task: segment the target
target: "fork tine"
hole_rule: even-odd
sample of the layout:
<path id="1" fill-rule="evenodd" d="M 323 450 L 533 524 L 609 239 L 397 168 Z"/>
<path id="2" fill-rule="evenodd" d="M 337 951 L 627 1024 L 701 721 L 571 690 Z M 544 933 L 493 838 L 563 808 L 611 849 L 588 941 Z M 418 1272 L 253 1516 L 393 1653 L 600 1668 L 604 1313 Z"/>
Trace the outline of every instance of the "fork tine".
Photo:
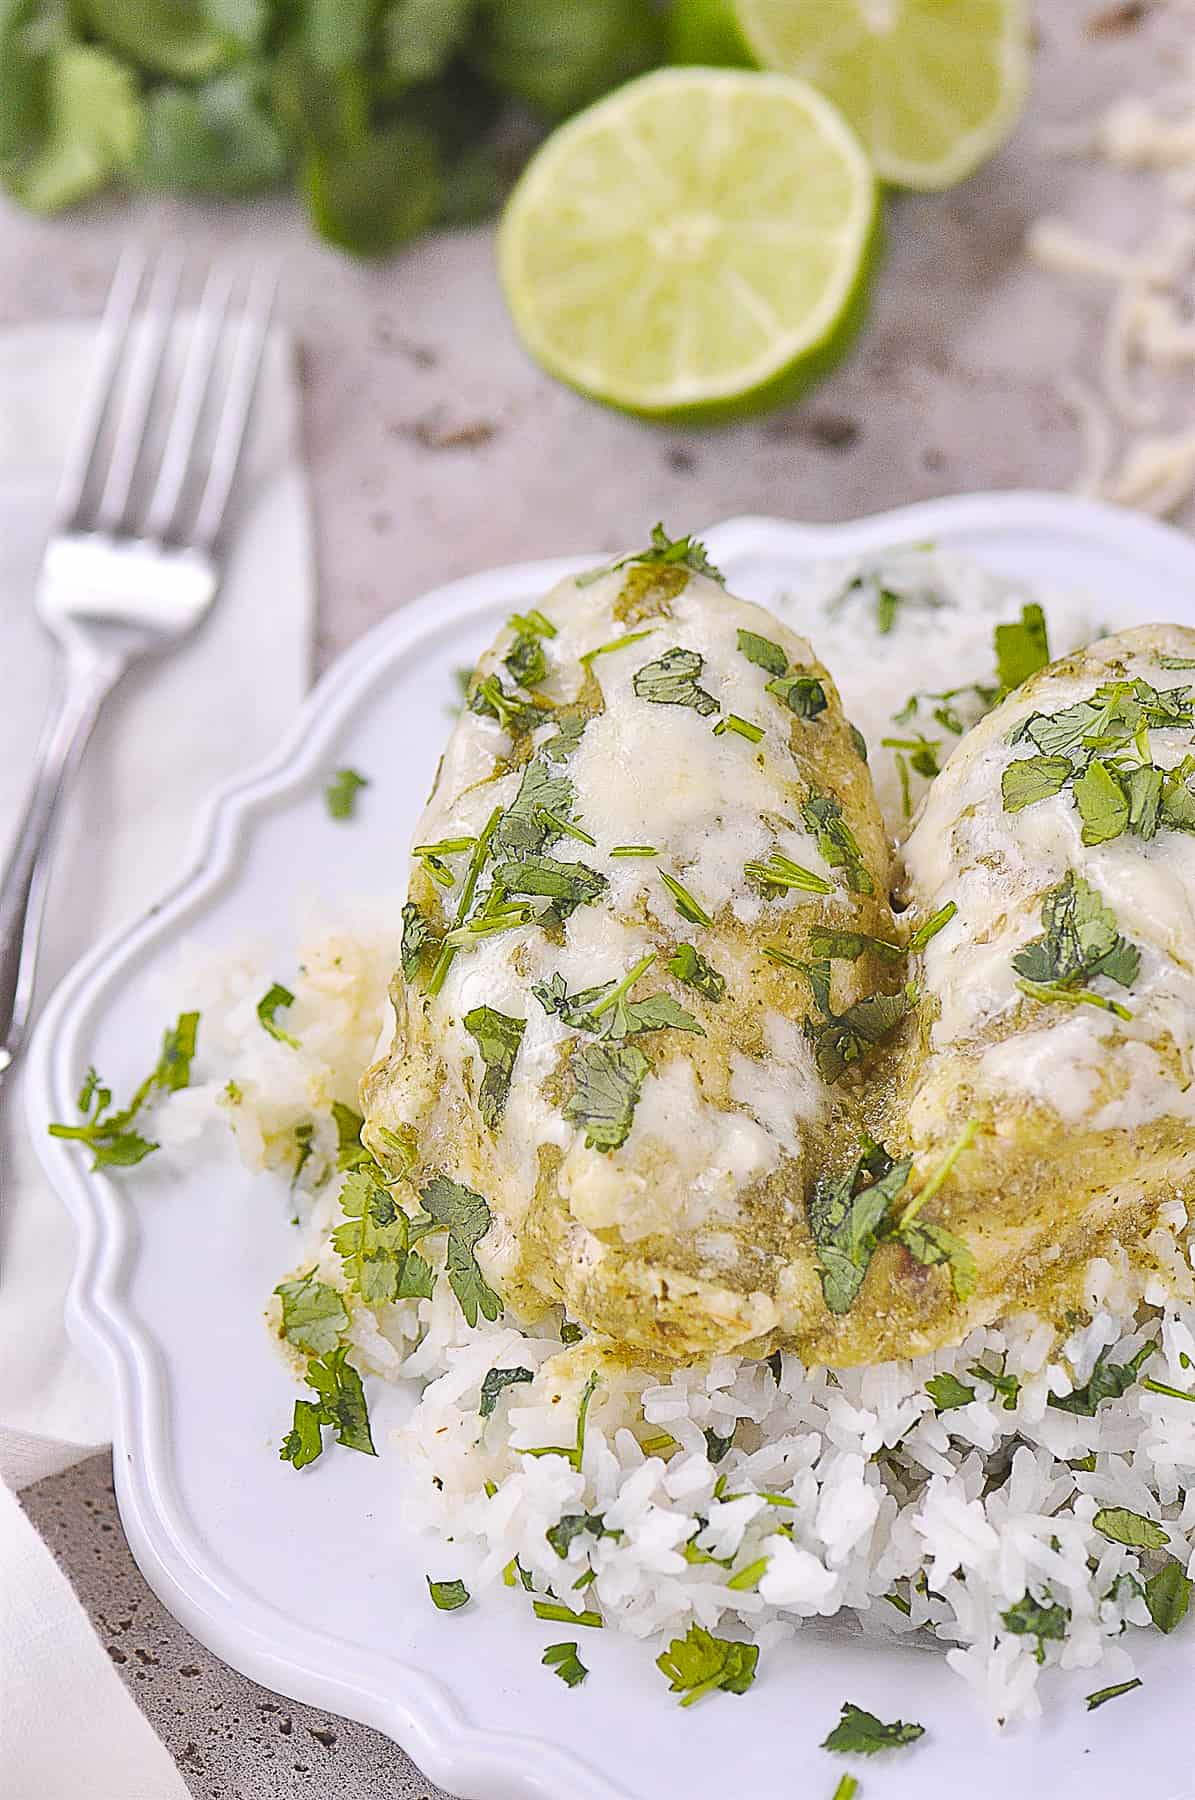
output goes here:
<path id="1" fill-rule="evenodd" d="M 219 533 L 238 465 L 262 359 L 278 276 L 277 268 L 259 264 L 253 278 L 245 309 L 238 326 L 229 380 L 214 440 L 209 473 L 198 508 L 191 539 L 199 547 L 211 550 Z"/>
<path id="2" fill-rule="evenodd" d="M 146 266 L 146 255 L 139 247 L 129 246 L 122 253 L 108 294 L 80 416 L 65 459 L 57 503 L 58 524 L 64 529 L 79 529 L 79 511 L 86 489 L 116 376 L 126 346 L 131 320 Z"/>
<path id="3" fill-rule="evenodd" d="M 160 257 L 152 279 L 145 315 L 131 351 L 127 386 L 118 408 L 110 464 L 96 516 L 99 529 L 114 532 L 126 524 L 135 473 L 144 445 L 146 428 L 172 322 L 182 269 L 182 258 L 170 251 Z"/>
<path id="4" fill-rule="evenodd" d="M 178 529 L 179 514 L 232 288 L 232 273 L 210 270 L 194 323 L 159 471 L 146 516 L 146 535 L 162 543 L 173 539 Z"/>

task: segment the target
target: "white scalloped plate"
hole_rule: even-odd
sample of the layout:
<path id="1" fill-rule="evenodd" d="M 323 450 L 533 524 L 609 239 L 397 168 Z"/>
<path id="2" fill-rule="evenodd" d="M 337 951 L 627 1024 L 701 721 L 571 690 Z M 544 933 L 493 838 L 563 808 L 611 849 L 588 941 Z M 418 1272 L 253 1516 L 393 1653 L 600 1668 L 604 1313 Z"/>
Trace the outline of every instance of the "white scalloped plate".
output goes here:
<path id="1" fill-rule="evenodd" d="M 1191 1796 L 1193 1633 L 1135 1643 L 1146 1688 L 1090 1716 L 1081 1707 L 1090 1676 L 1055 1677 L 1046 1722 L 990 1738 L 943 1658 L 878 1647 L 849 1634 L 810 1630 L 764 1658 L 762 1676 L 746 1697 L 717 1696 L 683 1713 L 667 1695 L 647 1648 L 609 1633 L 583 1632 L 590 1680 L 571 1692 L 539 1664 L 543 1645 L 565 1633 L 532 1620 L 520 1595 L 488 1594 L 462 1614 L 440 1615 L 429 1606 L 423 1576 L 453 1574 L 451 1554 L 405 1530 L 395 1502 L 403 1471 L 387 1436 L 411 1404 L 398 1389 L 371 1398 L 381 1461 L 338 1453 L 298 1476 L 276 1454 L 295 1390 L 260 1323 L 264 1299 L 291 1256 L 282 1196 L 226 1159 L 170 1169 L 157 1157 L 131 1177 L 108 1179 L 44 1131 L 49 1118 L 70 1116 L 81 1071 L 93 1060 L 119 1093 L 136 1081 L 171 1004 L 170 972 L 181 937 L 224 947 L 263 938 L 276 944 L 280 979 L 293 961 L 295 901 L 315 894 L 332 910 L 352 894 L 400 894 L 408 842 L 445 733 L 452 667 L 470 661 L 513 606 L 532 602 L 585 558 L 505 568 L 454 583 L 404 608 L 366 637 L 320 681 L 278 755 L 217 795 L 203 815 L 193 871 L 150 914 L 81 962 L 50 1002 L 29 1056 L 29 1119 L 48 1174 L 75 1216 L 80 1238 L 70 1317 L 85 1349 L 106 1359 L 116 1388 L 115 1469 L 121 1516 L 140 1568 L 165 1605 L 210 1649 L 266 1686 L 389 1732 L 434 1780 L 468 1800 L 806 1800 L 829 1800 L 844 1764 L 815 1748 L 848 1698 L 881 1714 L 922 1720 L 927 1740 L 867 1771 L 866 1787 L 889 1800 L 1000 1799 L 1010 1791 L 1067 1800 L 1134 1791 L 1161 1800 Z M 705 535 L 732 588 L 768 603 L 815 560 L 932 537 L 1030 584 L 1083 590 L 1109 620 L 1195 619 L 1195 547 L 1163 526 L 1062 497 L 1010 494 L 944 500 L 843 526 L 813 527 L 742 518 Z M 352 829 L 330 823 L 319 795 L 329 769 L 350 762 L 375 782 Z"/>

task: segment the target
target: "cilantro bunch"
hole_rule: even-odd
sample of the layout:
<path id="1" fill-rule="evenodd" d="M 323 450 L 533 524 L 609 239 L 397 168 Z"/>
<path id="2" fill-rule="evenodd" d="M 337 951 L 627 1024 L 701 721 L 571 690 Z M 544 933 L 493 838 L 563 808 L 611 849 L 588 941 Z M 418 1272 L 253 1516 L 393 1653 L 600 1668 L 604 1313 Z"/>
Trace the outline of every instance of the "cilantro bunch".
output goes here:
<path id="1" fill-rule="evenodd" d="M 638 0 L 71 0 L 5 0 L 0 7 L 0 184 L 34 212 L 57 212 L 114 182 L 162 192 L 245 195 L 293 182 L 319 235 L 356 255 L 384 255 L 434 224 L 467 222 L 493 209 L 502 191 L 500 140 L 512 102 L 533 128 L 574 111 L 661 59 L 663 20 Z"/>

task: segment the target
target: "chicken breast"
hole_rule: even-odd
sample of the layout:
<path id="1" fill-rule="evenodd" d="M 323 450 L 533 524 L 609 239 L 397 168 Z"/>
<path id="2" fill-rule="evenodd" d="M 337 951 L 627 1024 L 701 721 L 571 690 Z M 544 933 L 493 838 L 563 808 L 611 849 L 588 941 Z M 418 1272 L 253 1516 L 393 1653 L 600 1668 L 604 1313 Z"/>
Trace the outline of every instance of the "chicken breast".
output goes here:
<path id="1" fill-rule="evenodd" d="M 935 1265 L 929 1241 L 919 1262 L 896 1235 L 875 1247 L 846 1333 L 872 1354 L 914 1354 L 1024 1305 L 1057 1318 L 1079 1303 L 1076 1276 L 1089 1256 L 1119 1242 L 1148 1264 L 1147 1236 L 1165 1202 L 1183 1197 L 1195 1163 L 1195 761 L 1195 631 L 1151 625 L 1108 638 L 1039 672 L 969 732 L 931 788 L 903 852 L 912 924 L 957 908 L 928 945 L 916 975 L 922 997 L 890 1098 L 896 1154 L 912 1162 L 907 1194 L 916 1194 L 956 1151 L 948 1177 L 915 1208 L 906 1233 L 944 1234 Z"/>
<path id="2" fill-rule="evenodd" d="M 809 644 L 705 574 L 699 547 L 657 545 L 642 557 L 556 588 L 535 612 L 513 619 L 478 666 L 419 831 L 394 998 L 394 1040 L 364 1081 L 365 1138 L 411 1202 L 439 1175 L 481 1194 L 493 1219 L 481 1251 L 508 1304 L 528 1317 L 554 1304 L 635 1356 L 678 1362 L 798 1338 L 828 1317 L 805 1202 L 831 1144 L 857 1142 L 860 1068 L 905 1012 L 902 961 L 889 904 L 889 852 L 860 743 Z"/>

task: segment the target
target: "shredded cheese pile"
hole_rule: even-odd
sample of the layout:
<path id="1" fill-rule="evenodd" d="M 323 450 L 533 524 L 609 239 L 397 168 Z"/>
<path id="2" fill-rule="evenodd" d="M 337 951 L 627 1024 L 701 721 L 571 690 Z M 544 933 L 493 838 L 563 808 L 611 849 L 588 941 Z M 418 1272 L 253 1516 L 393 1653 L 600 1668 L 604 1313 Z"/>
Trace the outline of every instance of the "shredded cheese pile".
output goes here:
<path id="1" fill-rule="evenodd" d="M 1136 252 L 1126 252 L 1077 230 L 1065 220 L 1045 215 L 1034 223 L 1028 237 L 1029 254 L 1043 269 L 1107 283 L 1111 290 L 1102 343 L 1098 387 L 1069 374 L 1058 380 L 1059 395 L 1078 420 L 1083 453 L 1073 490 L 1168 517 L 1195 499 L 1195 404 L 1178 417 L 1146 386 L 1145 371 L 1186 375 L 1172 385 L 1180 396 L 1195 392 L 1195 45 L 1186 45 L 1177 75 L 1153 96 L 1125 93 L 1088 127 L 1050 134 L 1045 146 L 1055 153 L 1097 157 L 1109 166 L 1138 173 L 1151 184 L 1161 212 L 1153 235 Z M 1172 9 L 1195 29 L 1195 0 L 1171 0 Z"/>

